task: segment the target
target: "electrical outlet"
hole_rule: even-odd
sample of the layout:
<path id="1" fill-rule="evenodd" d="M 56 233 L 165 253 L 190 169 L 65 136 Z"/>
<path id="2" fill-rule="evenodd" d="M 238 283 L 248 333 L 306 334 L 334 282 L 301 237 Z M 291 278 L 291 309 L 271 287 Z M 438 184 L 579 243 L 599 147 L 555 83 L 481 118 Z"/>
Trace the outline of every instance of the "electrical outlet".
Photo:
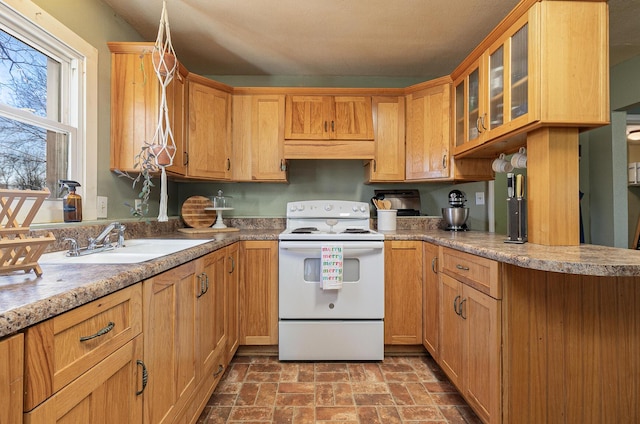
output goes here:
<path id="1" fill-rule="evenodd" d="M 476 201 L 476 205 L 484 205 L 485 203 L 485 193 L 483 192 L 477 192 L 475 193 Z"/>
<path id="2" fill-rule="evenodd" d="M 96 204 L 97 212 L 97 218 L 107 218 L 108 214 L 108 197 L 102 196 L 97 196 L 97 206 Z"/>

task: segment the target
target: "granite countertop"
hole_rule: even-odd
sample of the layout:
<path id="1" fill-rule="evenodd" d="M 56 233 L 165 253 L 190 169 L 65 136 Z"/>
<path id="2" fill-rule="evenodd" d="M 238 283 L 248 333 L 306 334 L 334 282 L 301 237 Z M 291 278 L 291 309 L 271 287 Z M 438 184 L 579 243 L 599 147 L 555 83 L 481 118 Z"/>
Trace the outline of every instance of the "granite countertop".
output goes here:
<path id="1" fill-rule="evenodd" d="M 185 235 L 177 232 L 152 236 L 159 237 L 206 238 L 208 242 L 161 258 L 137 264 L 99 265 L 62 265 L 42 264 L 43 275 L 38 278 L 34 273 L 0 276 L 0 337 L 14 333 L 34 324 L 62 313 L 223 247 L 241 240 L 276 240 L 282 229 L 255 229 L 212 235 Z M 401 229 L 397 231 L 384 233 L 387 240 L 410 240 L 425 241 L 514 265 L 543 271 L 600 276 L 640 276 L 640 251 L 591 245 L 550 247 L 528 243 L 522 244 L 512 244 L 504 243 L 505 236 L 478 231 L 460 232 L 449 232 L 437 229 Z"/>

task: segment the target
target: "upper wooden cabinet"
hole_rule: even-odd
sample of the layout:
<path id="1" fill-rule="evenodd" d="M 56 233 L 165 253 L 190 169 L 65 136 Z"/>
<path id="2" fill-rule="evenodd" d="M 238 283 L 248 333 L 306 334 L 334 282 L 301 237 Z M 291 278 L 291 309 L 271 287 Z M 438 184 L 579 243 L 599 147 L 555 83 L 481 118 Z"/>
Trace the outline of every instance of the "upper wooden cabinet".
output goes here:
<path id="1" fill-rule="evenodd" d="M 188 103 L 188 158 L 188 177 L 221 180 L 229 180 L 231 176 L 231 97 L 229 93 L 217 88 L 214 81 L 189 73 L 188 80 L 188 88 L 189 92 Z"/>
<path id="2" fill-rule="evenodd" d="M 451 166 L 450 147 L 451 142 L 450 131 L 450 97 L 451 83 L 448 77 L 436 81 L 428 87 L 407 95 L 407 118 L 406 127 L 407 131 L 406 152 L 406 180 L 438 179 L 449 178 Z"/>
<path id="3" fill-rule="evenodd" d="M 111 42 L 107 44 L 111 52 L 111 155 L 110 169 L 133 172 L 139 172 L 139 168 L 134 168 L 135 158 L 145 143 L 152 143 L 158 126 L 160 99 L 160 85 L 154 70 L 151 55 L 154 43 L 139 43 Z M 173 166 L 166 168 L 171 173 L 185 175 L 186 170 L 185 108 L 187 71 L 180 63 L 175 76 L 167 88 L 167 103 L 171 127 L 176 149 Z"/>
<path id="4" fill-rule="evenodd" d="M 366 178 L 368 182 L 404 181 L 405 177 L 405 100 L 403 96 L 395 97 L 373 96 L 372 101 L 372 107 L 374 122 L 375 158 L 366 163 Z"/>
<path id="5" fill-rule="evenodd" d="M 306 95 L 288 95 L 286 99 L 286 117 L 285 138 L 290 139 L 321 140 L 331 139 L 344 140 L 373 140 L 373 132 L 371 97 L 365 96 L 338 96 Z"/>
<path id="6" fill-rule="evenodd" d="M 453 113 L 455 125 L 455 155 L 488 157 L 515 150 L 525 142 L 524 132 L 542 126 L 587 127 L 607 124 L 609 120 L 608 53 L 607 4 L 602 2 L 538 1 L 526 11 L 513 13 L 494 31 L 500 34 L 489 41 L 480 55 L 470 56 L 453 74 L 455 91 Z M 513 137 L 521 133 L 522 137 Z"/>
<path id="7" fill-rule="evenodd" d="M 233 95 L 232 163 L 232 180 L 237 181 L 265 181 L 270 182 L 287 181 L 286 162 L 284 158 L 284 141 L 285 97 L 283 93 L 279 95 Z"/>

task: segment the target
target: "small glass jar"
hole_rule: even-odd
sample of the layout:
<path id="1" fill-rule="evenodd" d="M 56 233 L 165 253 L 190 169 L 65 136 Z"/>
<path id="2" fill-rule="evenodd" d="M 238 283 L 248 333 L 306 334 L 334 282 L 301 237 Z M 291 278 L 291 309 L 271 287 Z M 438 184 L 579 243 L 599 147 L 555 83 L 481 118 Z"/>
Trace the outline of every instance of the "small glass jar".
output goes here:
<path id="1" fill-rule="evenodd" d="M 232 206 L 232 198 L 228 196 L 223 196 L 223 191 L 219 189 L 218 194 L 218 195 L 213 197 L 213 202 L 214 208 L 231 208 Z"/>

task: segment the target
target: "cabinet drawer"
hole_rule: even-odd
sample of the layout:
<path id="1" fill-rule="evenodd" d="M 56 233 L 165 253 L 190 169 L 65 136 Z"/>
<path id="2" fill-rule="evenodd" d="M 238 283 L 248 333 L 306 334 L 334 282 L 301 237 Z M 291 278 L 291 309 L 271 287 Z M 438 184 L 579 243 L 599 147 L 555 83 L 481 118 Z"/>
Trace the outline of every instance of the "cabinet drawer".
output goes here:
<path id="1" fill-rule="evenodd" d="M 501 299 L 501 287 L 498 274 L 498 262 L 449 248 L 443 248 L 442 253 L 442 268 L 443 272 L 488 295 L 497 299 Z"/>
<path id="2" fill-rule="evenodd" d="M 26 330 L 25 340 L 25 381 L 27 389 L 25 397 L 25 410 L 29 411 L 46 399 L 142 332 L 142 297 L 141 284 L 136 284 L 48 320 Z"/>

